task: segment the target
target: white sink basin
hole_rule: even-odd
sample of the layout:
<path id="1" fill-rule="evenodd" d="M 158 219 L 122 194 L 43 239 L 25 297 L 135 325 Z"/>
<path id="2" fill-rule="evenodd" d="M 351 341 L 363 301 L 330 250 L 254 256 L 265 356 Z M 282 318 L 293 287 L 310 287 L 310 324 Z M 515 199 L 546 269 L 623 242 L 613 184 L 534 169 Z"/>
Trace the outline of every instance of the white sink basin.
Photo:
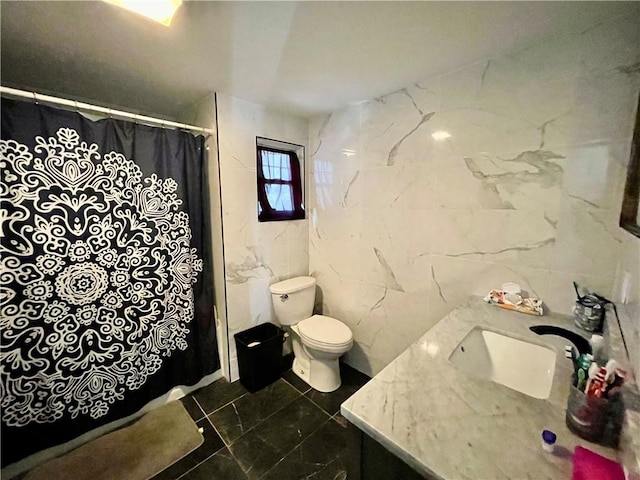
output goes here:
<path id="1" fill-rule="evenodd" d="M 485 329 L 481 327 L 474 327 L 464 338 L 453 351 L 449 357 L 449 361 L 455 366 L 469 374 L 479 378 L 491 380 L 517 391 L 539 399 L 545 399 L 549 397 L 552 384 L 556 361 L 556 352 L 550 348 L 514 338 L 504 334 Z"/>

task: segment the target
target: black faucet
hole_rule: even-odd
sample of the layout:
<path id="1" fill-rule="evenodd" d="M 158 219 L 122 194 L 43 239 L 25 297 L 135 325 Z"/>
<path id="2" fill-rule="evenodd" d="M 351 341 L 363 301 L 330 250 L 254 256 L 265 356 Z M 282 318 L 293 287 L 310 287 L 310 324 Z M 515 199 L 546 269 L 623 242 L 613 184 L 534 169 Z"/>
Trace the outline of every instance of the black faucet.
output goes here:
<path id="1" fill-rule="evenodd" d="M 574 344 L 580 354 L 592 354 L 592 348 L 588 340 L 578 334 L 563 328 L 549 325 L 536 325 L 528 328 L 538 335 L 556 335 L 565 338 Z"/>

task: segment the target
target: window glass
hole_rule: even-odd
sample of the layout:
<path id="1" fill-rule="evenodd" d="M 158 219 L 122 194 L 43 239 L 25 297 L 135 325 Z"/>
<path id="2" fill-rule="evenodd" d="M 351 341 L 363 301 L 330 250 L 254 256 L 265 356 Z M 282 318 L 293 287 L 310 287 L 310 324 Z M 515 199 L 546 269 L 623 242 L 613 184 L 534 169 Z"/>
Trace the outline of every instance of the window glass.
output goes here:
<path id="1" fill-rule="evenodd" d="M 266 185 L 267 193 L 267 197 L 270 205 L 274 210 L 283 211 L 293 211 L 293 196 L 292 187 L 289 185 Z"/>
<path id="2" fill-rule="evenodd" d="M 257 168 L 258 218 L 259 222 L 301 219 L 305 218 L 302 183 L 301 163 L 295 150 L 302 150 L 302 147 L 266 139 L 257 138 Z M 273 148 L 272 144 L 282 144 L 284 148 Z M 261 144 L 261 140 L 267 143 L 268 145 Z M 289 145 L 291 150 L 285 149 Z"/>
<path id="3" fill-rule="evenodd" d="M 290 154 L 270 151 L 264 151 L 262 155 L 263 155 L 262 163 L 263 167 L 263 173 L 266 179 L 279 179 L 287 181 L 292 181 L 290 162 Z"/>

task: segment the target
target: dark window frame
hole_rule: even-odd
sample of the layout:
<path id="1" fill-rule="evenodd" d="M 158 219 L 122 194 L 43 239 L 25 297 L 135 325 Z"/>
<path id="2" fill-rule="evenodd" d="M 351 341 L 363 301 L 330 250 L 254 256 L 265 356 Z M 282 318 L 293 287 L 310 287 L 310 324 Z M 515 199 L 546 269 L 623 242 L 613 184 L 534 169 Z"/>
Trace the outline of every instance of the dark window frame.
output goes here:
<path id="1" fill-rule="evenodd" d="M 302 186 L 302 179 L 300 159 L 295 151 L 271 147 L 257 142 L 256 148 L 257 160 L 257 183 L 258 213 L 258 221 L 263 222 L 296 220 L 305 219 L 304 196 L 304 192 Z M 291 175 L 291 180 L 273 179 L 269 179 L 265 178 L 263 169 L 261 151 L 278 153 L 288 156 Z M 274 210 L 268 202 L 267 193 L 267 185 L 291 185 L 293 196 L 293 210 L 282 211 Z M 271 141 L 270 142 L 282 143 L 284 142 Z"/>

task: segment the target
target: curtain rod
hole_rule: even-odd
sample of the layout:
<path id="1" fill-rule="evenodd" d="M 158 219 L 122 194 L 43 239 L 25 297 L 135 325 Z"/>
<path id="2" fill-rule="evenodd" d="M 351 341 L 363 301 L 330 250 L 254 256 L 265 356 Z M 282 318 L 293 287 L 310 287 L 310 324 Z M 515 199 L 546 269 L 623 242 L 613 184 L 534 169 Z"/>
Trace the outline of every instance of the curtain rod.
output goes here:
<path id="1" fill-rule="evenodd" d="M 33 99 L 36 103 L 39 101 L 71 107 L 77 110 L 82 110 L 95 112 L 105 114 L 109 116 L 113 115 L 129 119 L 147 124 L 151 123 L 163 127 L 171 127 L 210 134 L 214 133 L 212 129 L 203 128 L 182 123 L 175 122 L 113 109 L 62 98 L 1 86 L 0 87 L 0 93 L 4 94 Z"/>

